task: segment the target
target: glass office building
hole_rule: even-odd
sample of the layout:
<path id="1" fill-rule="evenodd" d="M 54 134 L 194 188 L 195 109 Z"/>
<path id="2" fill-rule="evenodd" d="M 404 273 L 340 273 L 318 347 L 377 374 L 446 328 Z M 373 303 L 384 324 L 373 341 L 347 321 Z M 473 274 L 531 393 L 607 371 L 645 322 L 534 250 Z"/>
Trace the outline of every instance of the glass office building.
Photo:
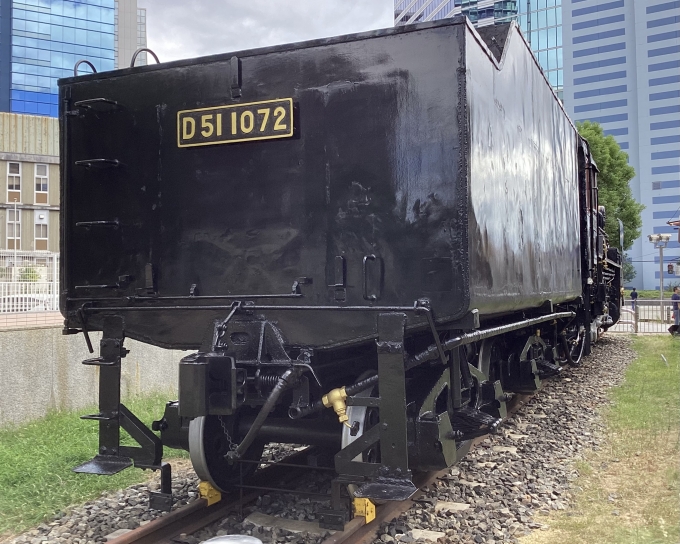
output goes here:
<path id="1" fill-rule="evenodd" d="M 112 70 L 114 66 L 114 0 L 0 0 L 0 111 L 54 116 L 58 114 L 57 79 L 73 75 L 73 67 L 79 59 L 88 59 L 98 71 Z"/>
<path id="2" fill-rule="evenodd" d="M 399 0 L 395 0 L 395 25 L 437 20 L 461 14 L 466 15 L 476 27 L 503 23 L 513 19 L 518 23 L 551 84 L 562 99 L 563 79 L 562 27 L 562 0 Z"/>
<path id="3" fill-rule="evenodd" d="M 395 0 L 395 25 L 436 20 L 454 16 L 461 13 L 467 16 L 473 23 L 482 25 L 491 24 L 497 21 L 506 20 L 517 15 L 517 0 L 490 1 L 483 0 Z"/>
<path id="4" fill-rule="evenodd" d="M 57 116 L 57 79 L 73 74 L 73 67 L 78 60 L 85 59 L 91 62 L 99 72 L 117 68 L 118 56 L 122 61 L 122 66 L 127 66 L 136 48 L 146 46 L 146 10 L 137 8 L 137 0 L 0 0 L 0 111 Z M 143 53 L 137 61 L 138 65 L 147 63 Z M 82 72 L 88 71 L 87 66 L 82 66 Z"/>
<path id="5" fill-rule="evenodd" d="M 562 23 L 562 0 L 519 0 L 519 12 L 518 23 L 523 31 L 547 77 L 553 87 L 561 98 L 563 94 L 563 56 Z"/>

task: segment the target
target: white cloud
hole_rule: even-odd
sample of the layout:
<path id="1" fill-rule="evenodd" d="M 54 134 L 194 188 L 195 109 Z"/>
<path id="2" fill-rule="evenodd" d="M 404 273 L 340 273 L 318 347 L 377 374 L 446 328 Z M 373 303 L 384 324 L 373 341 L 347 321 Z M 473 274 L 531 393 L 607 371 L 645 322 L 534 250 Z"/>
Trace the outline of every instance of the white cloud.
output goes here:
<path id="1" fill-rule="evenodd" d="M 147 22 L 148 46 L 157 53 L 161 62 L 260 47 L 353 33 L 393 26 L 393 0 L 157 0 L 138 0 L 138 6 L 147 8 Z"/>

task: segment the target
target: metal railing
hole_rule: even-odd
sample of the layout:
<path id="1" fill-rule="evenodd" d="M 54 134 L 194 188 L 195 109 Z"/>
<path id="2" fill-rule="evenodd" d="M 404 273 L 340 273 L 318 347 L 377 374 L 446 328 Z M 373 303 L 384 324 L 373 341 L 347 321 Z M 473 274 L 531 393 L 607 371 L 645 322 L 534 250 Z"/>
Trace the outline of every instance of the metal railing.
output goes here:
<path id="1" fill-rule="evenodd" d="M 609 332 L 653 334 L 668 333 L 668 329 L 674 322 L 672 317 L 673 313 L 673 301 L 664 299 L 663 304 L 658 300 L 639 300 L 633 307 L 630 301 L 625 302 L 628 305 L 622 308 L 620 321 L 614 326 L 610 328 Z"/>
<path id="2" fill-rule="evenodd" d="M 32 252 L 26 251 L 0 250 L 0 314 L 30 312 L 57 311 L 59 302 L 59 254 L 55 253 L 39 251 Z"/>

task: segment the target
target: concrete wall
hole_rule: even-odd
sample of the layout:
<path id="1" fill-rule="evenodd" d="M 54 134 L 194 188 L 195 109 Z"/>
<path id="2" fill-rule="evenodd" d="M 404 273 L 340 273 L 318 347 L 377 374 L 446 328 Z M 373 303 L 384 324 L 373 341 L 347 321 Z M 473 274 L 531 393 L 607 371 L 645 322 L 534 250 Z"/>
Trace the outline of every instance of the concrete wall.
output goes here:
<path id="1" fill-rule="evenodd" d="M 0 426 L 19 424 L 44 416 L 50 410 L 77 410 L 98 404 L 98 367 L 81 365 L 81 361 L 98 355 L 99 333 L 90 334 L 96 351 L 95 355 L 89 354 L 82 334 L 67 336 L 62 336 L 60 327 L 0 331 Z M 122 363 L 122 393 L 123 397 L 156 391 L 168 392 L 168 401 L 176 397 L 179 360 L 189 352 L 165 350 L 127 339 L 124 345 L 131 351 Z M 159 416 L 163 407 L 159 405 Z"/>

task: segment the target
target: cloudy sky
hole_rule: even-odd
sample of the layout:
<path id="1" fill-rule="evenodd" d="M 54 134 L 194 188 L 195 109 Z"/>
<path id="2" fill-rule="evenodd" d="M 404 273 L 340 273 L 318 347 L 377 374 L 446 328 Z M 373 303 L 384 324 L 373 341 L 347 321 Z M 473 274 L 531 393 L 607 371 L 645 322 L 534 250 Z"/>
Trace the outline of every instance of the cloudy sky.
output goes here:
<path id="1" fill-rule="evenodd" d="M 393 26 L 394 0 L 138 0 L 138 6 L 147 8 L 148 46 L 156 52 L 162 62 L 200 56 L 338 35 Z"/>

